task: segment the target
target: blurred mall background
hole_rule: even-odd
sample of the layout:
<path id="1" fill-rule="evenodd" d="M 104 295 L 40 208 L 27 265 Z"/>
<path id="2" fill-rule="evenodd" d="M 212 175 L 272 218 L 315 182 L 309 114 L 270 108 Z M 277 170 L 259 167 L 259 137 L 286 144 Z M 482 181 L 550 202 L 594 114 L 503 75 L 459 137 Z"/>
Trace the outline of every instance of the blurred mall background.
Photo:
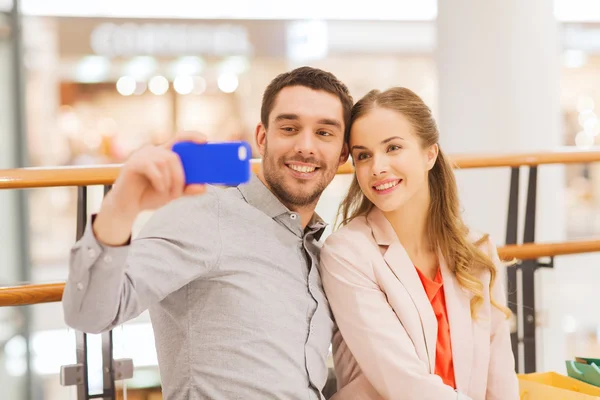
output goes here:
<path id="1" fill-rule="evenodd" d="M 231 0 L 215 2 L 153 2 L 131 1 L 20 0 L 20 16 L 12 11 L 12 0 L 0 0 L 0 168 L 122 163 L 141 144 L 163 142 L 179 129 L 198 129 L 208 134 L 211 140 L 251 139 L 258 119 L 262 92 L 272 77 L 294 67 L 307 64 L 329 70 L 345 82 L 356 100 L 371 89 L 403 85 L 421 94 L 439 119 L 445 149 L 450 153 L 498 153 L 565 149 L 591 149 L 600 144 L 600 3 L 594 0 L 512 0 L 398 1 L 305 1 Z M 64 281 L 70 249 L 74 240 L 77 192 L 74 187 L 0 192 L 0 285 Z M 74 390 L 59 385 L 59 367 L 75 361 L 74 332 L 66 329 L 59 303 L 16 309 L 0 309 L 0 399 L 75 399 Z M 600 257 L 593 255 L 558 257 L 554 270 L 538 272 L 538 371 L 563 371 L 565 359 L 580 355 L 600 357 L 600 316 L 592 300 L 600 279 Z M 599 164 L 541 167 L 537 240 L 554 241 L 600 236 L 600 168 Z M 500 245 L 504 240 L 509 170 L 457 171 L 468 222 L 492 234 Z M 157 387 L 159 378 L 151 328 L 146 313 L 115 331 L 115 358 L 131 356 L 137 369 L 127 388 Z M 332 222 L 349 177 L 339 176 L 318 205 L 323 216 Z M 98 208 L 102 187 L 90 198 L 90 208 Z M 33 360 L 27 365 L 25 342 L 29 335 Z M 101 386 L 99 371 L 91 371 L 92 385 Z M 92 364 L 98 366 L 101 354 L 92 350 Z"/>

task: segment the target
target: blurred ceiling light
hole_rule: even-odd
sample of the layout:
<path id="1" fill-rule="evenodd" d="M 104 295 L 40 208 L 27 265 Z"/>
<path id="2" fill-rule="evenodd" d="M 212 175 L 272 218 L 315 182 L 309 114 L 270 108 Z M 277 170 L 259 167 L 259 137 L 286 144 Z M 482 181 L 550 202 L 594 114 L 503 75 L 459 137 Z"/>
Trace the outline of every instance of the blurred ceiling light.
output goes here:
<path id="1" fill-rule="evenodd" d="M 137 80 L 147 80 L 156 70 L 158 65 L 157 61 L 154 57 L 146 56 L 140 56 L 134 58 L 127 63 L 124 69 L 124 74 L 131 76 Z"/>
<path id="2" fill-rule="evenodd" d="M 194 82 L 193 94 L 198 95 L 200 95 L 204 93 L 206 89 L 206 80 L 201 76 L 196 76 L 192 78 Z"/>
<path id="3" fill-rule="evenodd" d="M 581 112 L 578 117 L 578 121 L 581 126 L 584 127 L 588 124 L 588 120 L 597 121 L 598 119 L 596 115 L 593 111 L 587 111 Z"/>
<path id="4" fill-rule="evenodd" d="M 94 83 L 103 82 L 108 76 L 111 64 L 109 60 L 100 56 L 85 56 L 77 65 L 75 71 L 75 81 L 83 83 Z"/>
<path id="5" fill-rule="evenodd" d="M 243 56 L 230 56 L 225 59 L 221 62 L 219 66 L 219 70 L 224 73 L 231 73 L 240 75 L 246 72 L 250 67 L 250 63 L 247 57 Z"/>
<path id="6" fill-rule="evenodd" d="M 554 0 L 554 14 L 558 21 L 583 22 L 597 21 L 600 16 L 600 3 L 596 0 Z"/>
<path id="7" fill-rule="evenodd" d="M 579 68 L 585 65 L 587 61 L 587 55 L 584 51 L 580 50 L 567 50 L 563 53 L 564 65 L 568 68 Z"/>
<path id="8" fill-rule="evenodd" d="M 584 129 L 586 134 L 589 136 L 594 137 L 598 136 L 600 133 L 600 123 L 595 123 L 597 124 L 588 126 Z"/>
<path id="9" fill-rule="evenodd" d="M 146 91 L 147 87 L 147 86 L 146 82 L 141 81 L 137 81 L 139 82 L 136 82 L 136 88 L 134 92 L 134 95 L 141 95 Z"/>
<path id="10" fill-rule="evenodd" d="M 225 93 L 233 93 L 237 88 L 239 84 L 238 78 L 236 74 L 225 72 L 220 75 L 218 79 L 218 86 L 221 91 Z"/>
<path id="11" fill-rule="evenodd" d="M 163 95 L 168 91 L 169 87 L 169 83 L 167 79 L 165 77 L 161 76 L 155 76 L 149 81 L 148 85 L 149 91 L 156 95 Z"/>
<path id="12" fill-rule="evenodd" d="M 589 149 L 592 145 L 593 147 L 595 139 L 594 137 L 589 135 L 584 131 L 580 131 L 576 136 L 575 138 L 575 142 L 576 146 L 582 149 Z"/>
<path id="13" fill-rule="evenodd" d="M 205 66 L 205 62 L 202 58 L 195 56 L 184 56 L 175 61 L 171 64 L 169 72 L 171 76 L 175 77 L 180 76 L 191 76 L 196 75 L 201 73 Z"/>
<path id="14" fill-rule="evenodd" d="M 598 126 L 599 122 L 598 118 L 594 113 L 591 117 L 587 118 L 583 125 L 584 130 L 588 131 L 592 131 L 594 128 Z"/>
<path id="15" fill-rule="evenodd" d="M 182 0 L 173 0 L 166 2 L 151 2 L 140 0 L 116 0 L 94 1 L 60 0 L 22 0 L 22 12 L 26 15 L 84 17 L 126 18 L 199 19 L 241 20 L 245 19 L 260 20 L 297 20 L 314 18 L 315 14 L 324 19 L 349 20 L 435 21 L 437 14 L 437 0 L 410 1 L 406 0 L 370 0 L 367 7 L 349 5 L 345 0 L 308 0 L 301 2 L 287 0 L 279 2 L 268 0 L 256 0 L 250 3 L 244 0 L 205 2 L 193 2 Z"/>
<path id="16" fill-rule="evenodd" d="M 135 92 L 136 88 L 136 81 L 133 77 L 129 76 L 123 76 L 117 81 L 116 86 L 117 90 L 121 95 L 125 96 L 129 96 L 131 95 Z"/>
<path id="17" fill-rule="evenodd" d="M 177 76 L 173 82 L 173 86 L 176 92 L 182 95 L 186 95 L 192 93 L 194 86 L 194 79 L 190 76 Z"/>
<path id="18" fill-rule="evenodd" d="M 580 112 L 592 111 L 595 107 L 595 103 L 593 99 L 589 96 L 582 96 L 578 99 L 577 104 L 577 110 Z"/>

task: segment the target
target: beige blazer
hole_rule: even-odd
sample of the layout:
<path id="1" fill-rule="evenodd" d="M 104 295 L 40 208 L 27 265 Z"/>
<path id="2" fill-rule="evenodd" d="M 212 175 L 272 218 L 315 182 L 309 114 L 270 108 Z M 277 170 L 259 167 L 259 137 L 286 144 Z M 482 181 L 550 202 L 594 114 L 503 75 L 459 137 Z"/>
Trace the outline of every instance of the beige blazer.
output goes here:
<path id="1" fill-rule="evenodd" d="M 359 217 L 328 237 L 322 249 L 320 267 L 323 284 L 339 330 L 334 333 L 333 344 L 335 370 L 338 383 L 338 391 L 333 400 L 448 400 L 461 399 L 484 400 L 519 400 L 518 384 L 510 341 L 509 322 L 501 311 L 491 305 L 489 299 L 489 272 L 481 275 L 486 301 L 480 309 L 478 321 L 470 317 L 470 294 L 460 286 L 444 260 L 440 258 L 449 323 L 457 391 L 446 385 L 435 373 L 437 319 L 413 264 L 398 240 L 394 230 L 381 211 L 375 209 L 366 217 Z M 500 271 L 493 290 L 494 299 L 501 304 L 505 304 L 503 268 L 494 245 L 489 241 L 481 246 L 492 258 Z"/>

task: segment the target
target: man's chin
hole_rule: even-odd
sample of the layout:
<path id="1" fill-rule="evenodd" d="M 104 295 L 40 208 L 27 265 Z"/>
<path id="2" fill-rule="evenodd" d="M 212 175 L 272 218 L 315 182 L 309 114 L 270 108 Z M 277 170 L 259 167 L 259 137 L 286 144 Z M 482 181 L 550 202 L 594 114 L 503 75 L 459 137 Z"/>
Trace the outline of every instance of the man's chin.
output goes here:
<path id="1" fill-rule="evenodd" d="M 304 207 L 315 204 L 318 200 L 323 190 L 320 190 L 318 182 L 299 182 L 286 182 L 281 185 L 274 185 L 276 193 L 280 198 L 290 206 Z"/>

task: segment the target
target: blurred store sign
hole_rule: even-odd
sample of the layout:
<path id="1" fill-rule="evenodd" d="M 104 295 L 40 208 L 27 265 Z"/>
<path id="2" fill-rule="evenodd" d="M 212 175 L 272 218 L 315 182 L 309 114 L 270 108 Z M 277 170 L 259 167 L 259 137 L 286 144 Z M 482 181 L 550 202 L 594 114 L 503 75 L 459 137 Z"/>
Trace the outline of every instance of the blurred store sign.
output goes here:
<path id="1" fill-rule="evenodd" d="M 325 58 L 328 53 L 328 26 L 326 21 L 297 21 L 287 24 L 287 58 L 291 61 L 300 63 L 313 61 Z"/>
<path id="2" fill-rule="evenodd" d="M 285 32 L 285 21 L 204 20 L 159 19 L 56 18 L 56 24 L 58 31 L 59 51 L 62 56 L 77 56 L 92 54 L 108 57 L 125 57 L 146 56 L 169 59 L 184 56 L 212 56 L 216 57 L 235 56 L 280 56 L 285 54 L 286 41 Z"/>
<path id="3" fill-rule="evenodd" d="M 69 18 L 56 18 L 60 56 L 72 56 L 79 57 L 93 54 L 109 58 L 118 57 L 129 58 L 143 56 L 171 59 L 185 56 L 216 57 L 238 56 L 245 57 L 284 57 L 295 63 L 309 62 L 331 56 L 349 54 L 432 54 L 436 47 L 436 28 L 434 22 L 426 22 L 311 20 L 301 21 L 273 20 L 223 20 L 137 19 Z M 562 47 L 566 50 L 572 49 L 591 53 L 600 52 L 600 26 L 595 24 L 570 23 L 562 25 Z"/>
<path id="4" fill-rule="evenodd" d="M 247 30 L 243 26 L 227 24 L 219 25 L 190 24 L 148 23 L 139 24 L 131 22 L 121 24 L 111 23 L 102 23 L 91 31 L 90 43 L 92 50 L 97 54 L 111 57 L 120 56 L 150 55 L 157 56 L 177 56 L 182 55 L 205 54 L 218 56 L 231 55 L 250 55 L 252 51 L 252 46 L 249 41 Z"/>

